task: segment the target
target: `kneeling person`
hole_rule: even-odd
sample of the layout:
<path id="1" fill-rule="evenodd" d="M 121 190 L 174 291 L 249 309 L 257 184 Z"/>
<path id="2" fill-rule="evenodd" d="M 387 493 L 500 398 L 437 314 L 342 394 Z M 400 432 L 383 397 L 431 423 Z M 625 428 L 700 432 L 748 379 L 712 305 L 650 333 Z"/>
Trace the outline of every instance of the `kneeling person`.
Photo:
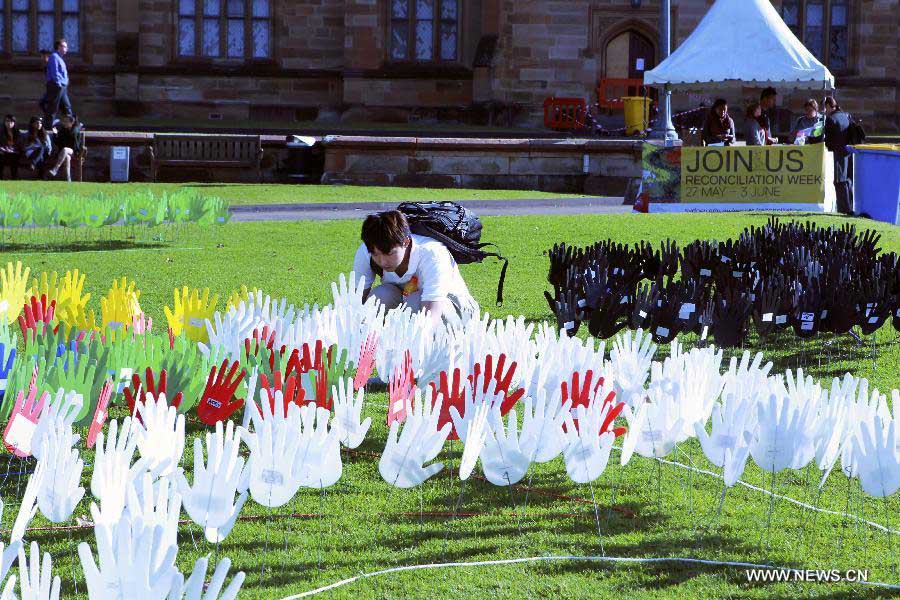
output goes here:
<path id="1" fill-rule="evenodd" d="M 364 277 L 364 301 L 372 293 L 389 309 L 405 304 L 416 310 L 428 309 L 436 321 L 477 311 L 477 305 L 468 290 L 454 258 L 443 243 L 428 237 L 412 234 L 406 216 L 398 210 L 371 214 L 363 221 L 361 236 L 363 242 L 355 254 L 354 271 L 357 277 Z M 381 284 L 372 289 L 376 274 L 381 276 Z"/>

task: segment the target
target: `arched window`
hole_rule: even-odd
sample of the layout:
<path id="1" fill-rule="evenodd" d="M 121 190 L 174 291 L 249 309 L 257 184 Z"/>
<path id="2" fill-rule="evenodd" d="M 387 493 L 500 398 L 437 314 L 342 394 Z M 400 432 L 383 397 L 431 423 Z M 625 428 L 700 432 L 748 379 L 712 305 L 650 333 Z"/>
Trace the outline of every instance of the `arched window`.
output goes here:
<path id="1" fill-rule="evenodd" d="M 25 54 L 35 54 L 44 49 L 53 50 L 55 40 L 61 38 L 67 39 L 69 53 L 78 55 L 81 51 L 80 0 L 0 0 L 0 48 L 4 53 Z"/>
<path id="2" fill-rule="evenodd" d="M 237 59 L 267 59 L 272 57 L 272 0 L 178 0 L 178 54 L 182 57 L 226 58 Z"/>
<path id="3" fill-rule="evenodd" d="M 782 18 L 793 32 L 816 57 L 832 69 L 839 70 L 849 68 L 849 0 L 782 0 Z"/>
<path id="4" fill-rule="evenodd" d="M 411 61 L 426 62 L 437 61 L 450 62 L 457 61 L 459 56 L 460 0 L 390 0 L 390 59 L 394 61 Z"/>

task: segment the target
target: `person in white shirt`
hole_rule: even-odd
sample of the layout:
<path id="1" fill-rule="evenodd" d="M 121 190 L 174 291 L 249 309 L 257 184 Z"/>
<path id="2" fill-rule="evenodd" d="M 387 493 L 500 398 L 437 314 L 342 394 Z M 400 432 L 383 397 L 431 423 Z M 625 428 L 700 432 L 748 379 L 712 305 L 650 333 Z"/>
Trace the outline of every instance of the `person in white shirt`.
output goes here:
<path id="1" fill-rule="evenodd" d="M 363 222 L 361 236 L 363 242 L 356 252 L 353 269 L 357 277 L 364 277 L 364 301 L 372 293 L 390 310 L 404 304 L 415 310 L 428 310 L 435 321 L 477 311 L 479 307 L 471 295 L 453 257 L 443 243 L 428 237 L 412 234 L 406 216 L 398 210 L 370 214 Z M 381 284 L 372 289 L 376 274 L 380 276 Z"/>

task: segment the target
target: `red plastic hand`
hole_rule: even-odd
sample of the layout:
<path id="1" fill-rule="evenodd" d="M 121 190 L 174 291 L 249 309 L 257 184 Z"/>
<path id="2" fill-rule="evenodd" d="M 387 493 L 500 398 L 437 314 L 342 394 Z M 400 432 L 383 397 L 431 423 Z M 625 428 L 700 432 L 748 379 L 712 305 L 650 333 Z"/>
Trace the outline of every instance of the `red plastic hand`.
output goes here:
<path id="1" fill-rule="evenodd" d="M 459 437 L 452 422 L 449 410 L 451 406 L 455 406 L 461 415 L 465 409 L 465 402 L 468 386 L 461 385 L 461 373 L 459 367 L 453 371 L 452 389 L 449 384 L 447 371 L 442 371 L 439 376 L 439 388 L 432 383 L 430 384 L 432 393 L 432 406 L 436 403 L 439 395 L 443 395 L 443 403 L 440 409 L 437 426 L 439 430 L 447 423 L 451 423 L 451 431 L 447 439 L 458 440 Z"/>
<path id="2" fill-rule="evenodd" d="M 365 386 L 372 374 L 375 365 L 374 361 L 378 343 L 378 336 L 376 332 L 371 332 L 364 341 L 361 347 L 356 374 L 354 378 L 354 391 L 357 391 Z"/>
<path id="3" fill-rule="evenodd" d="M 469 382 L 474 384 L 475 379 L 482 382 L 482 393 L 486 393 L 492 381 L 494 385 L 494 393 L 504 393 L 504 399 L 501 404 L 501 415 L 505 416 L 523 396 L 525 390 L 520 388 L 511 393 L 509 389 L 518 364 L 513 360 L 507 372 L 503 373 L 506 360 L 506 354 L 500 354 L 494 369 L 493 356 L 489 354 L 485 357 L 483 374 L 481 363 L 474 363 L 473 372 L 469 377 Z"/>
<path id="4" fill-rule="evenodd" d="M 299 349 L 294 349 L 288 360 L 285 372 L 285 377 L 288 377 L 294 373 L 301 374 L 307 373 L 315 369 L 317 370 L 322 367 L 323 353 L 323 344 L 322 340 L 317 340 L 313 351 L 307 342 L 302 345 L 302 356 Z"/>
<path id="5" fill-rule="evenodd" d="M 167 390 L 167 373 L 164 369 L 160 371 L 158 385 L 155 383 L 153 370 L 148 366 L 145 373 L 145 380 L 143 386 L 138 372 L 132 375 L 132 388 L 124 388 L 123 392 L 129 407 L 129 413 L 134 415 L 137 402 L 144 403 L 146 399 L 145 393 L 150 393 L 154 400 L 158 400 L 161 394 L 167 394 L 167 400 L 168 404 L 177 408 L 181 404 L 184 394 L 180 391 L 171 398 L 168 397 Z"/>
<path id="6" fill-rule="evenodd" d="M 170 326 L 168 329 L 168 336 L 169 340 L 170 350 L 174 350 L 175 344 L 175 338 L 173 330 Z"/>
<path id="7" fill-rule="evenodd" d="M 111 380 L 107 379 L 102 387 L 98 397 L 98 401 L 93 420 L 91 422 L 87 438 L 87 448 L 91 448 L 95 445 L 96 439 L 102 428 L 108 416 L 107 408 L 112 394 L 113 385 Z"/>
<path id="8" fill-rule="evenodd" d="M 55 299 L 48 304 L 46 295 L 41 295 L 40 300 L 34 296 L 31 297 L 29 304 L 25 304 L 23 308 L 23 312 L 18 318 L 19 323 L 23 338 L 33 340 L 38 334 L 43 335 L 46 333 L 48 326 L 52 321 L 54 316 L 56 305 Z M 53 330 L 55 334 L 59 327 L 59 323 Z"/>
<path id="9" fill-rule="evenodd" d="M 402 423 L 407 419 L 407 407 L 414 395 L 415 384 L 410 350 L 405 350 L 403 363 L 395 371 L 389 382 L 389 402 L 387 418 L 388 427 L 395 421 Z"/>
<path id="10" fill-rule="evenodd" d="M 212 426 L 226 419 L 243 406 L 245 399 L 237 399 L 234 394 L 247 371 L 241 370 L 240 374 L 236 375 L 240 363 L 236 360 L 226 374 L 229 360 L 225 359 L 219 368 L 213 366 L 208 377 L 206 386 L 198 406 L 198 415 L 202 423 Z"/>
<path id="11" fill-rule="evenodd" d="M 265 325 L 262 330 L 254 329 L 250 337 L 246 338 L 244 342 L 245 356 L 249 357 L 259 355 L 261 348 L 263 353 L 268 355 L 269 368 L 274 371 L 276 354 L 280 357 L 284 355 L 286 348 L 283 344 L 278 352 L 274 348 L 277 333 L 274 328 L 270 329 L 268 325 Z"/>
<path id="12" fill-rule="evenodd" d="M 20 458 L 29 457 L 32 453 L 32 441 L 34 433 L 43 405 L 50 395 L 45 391 L 36 403 L 35 399 L 37 392 L 36 388 L 32 385 L 26 398 L 23 390 L 18 392 L 13 410 L 4 432 L 4 442 L 8 450 Z"/>
<path id="13" fill-rule="evenodd" d="M 564 404 L 567 400 L 571 400 L 571 409 L 574 414 L 576 407 L 581 406 L 588 407 L 592 396 L 605 380 L 601 376 L 592 388 L 591 385 L 593 378 L 593 371 L 589 368 L 584 375 L 583 385 L 581 385 L 581 373 L 577 371 L 572 374 L 571 384 L 565 380 L 561 382 L 562 401 Z M 571 395 L 569 390 L 571 386 Z"/>
<path id="14" fill-rule="evenodd" d="M 282 412 L 282 416 L 286 416 L 289 404 L 293 402 L 299 406 L 303 406 L 306 401 L 304 386 L 300 385 L 299 376 L 293 375 L 289 377 L 282 383 L 282 375 L 280 371 L 276 371 L 273 375 L 274 380 L 271 386 L 268 377 L 265 373 L 260 375 L 260 385 L 261 389 L 266 391 L 269 401 L 272 414 L 275 414 L 275 392 L 282 392 L 283 401 Z"/>

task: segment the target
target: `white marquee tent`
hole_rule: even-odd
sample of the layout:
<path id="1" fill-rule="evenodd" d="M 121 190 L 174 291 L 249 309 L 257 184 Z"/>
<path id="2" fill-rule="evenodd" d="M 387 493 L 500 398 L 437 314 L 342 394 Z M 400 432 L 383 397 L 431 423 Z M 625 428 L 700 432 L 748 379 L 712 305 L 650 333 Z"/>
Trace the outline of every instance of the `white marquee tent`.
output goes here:
<path id="1" fill-rule="evenodd" d="M 834 89 L 834 76 L 797 38 L 784 22 L 769 0 L 717 0 L 704 17 L 694 32 L 665 60 L 644 75 L 645 84 L 655 86 L 668 85 L 670 89 L 678 91 L 702 91 L 710 87 L 773 86 L 779 88 Z"/>

